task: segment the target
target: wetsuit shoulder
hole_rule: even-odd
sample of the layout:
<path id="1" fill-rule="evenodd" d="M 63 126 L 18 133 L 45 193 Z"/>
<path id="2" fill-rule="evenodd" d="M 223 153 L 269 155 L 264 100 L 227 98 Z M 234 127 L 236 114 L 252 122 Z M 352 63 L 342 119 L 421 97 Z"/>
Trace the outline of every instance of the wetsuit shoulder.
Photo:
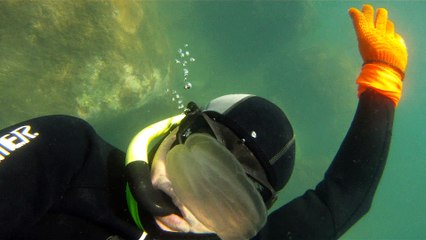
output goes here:
<path id="1" fill-rule="evenodd" d="M 124 153 L 110 145 L 97 135 L 93 128 L 84 120 L 69 116 L 55 115 L 41 117 L 22 122 L 1 130 L 0 153 L 3 158 L 0 162 L 0 190 L 2 194 L 0 198 L 0 239 L 28 239 L 51 239 L 52 234 L 61 234 L 65 228 L 77 234 L 74 239 L 83 239 L 83 235 L 78 238 L 79 226 L 85 225 L 88 234 L 106 234 L 127 236 L 136 236 L 140 233 L 127 217 L 124 193 Z M 83 224 L 88 221 L 92 224 Z"/>

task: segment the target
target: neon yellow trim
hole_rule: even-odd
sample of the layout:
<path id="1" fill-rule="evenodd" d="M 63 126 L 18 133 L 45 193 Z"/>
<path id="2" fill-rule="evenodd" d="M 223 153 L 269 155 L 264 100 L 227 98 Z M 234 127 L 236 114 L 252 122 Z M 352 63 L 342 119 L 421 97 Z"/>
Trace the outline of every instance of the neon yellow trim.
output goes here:
<path id="1" fill-rule="evenodd" d="M 185 117 L 185 114 L 180 114 L 153 124 L 142 130 L 133 138 L 128 148 L 125 163 L 126 165 L 134 161 L 143 161 L 148 163 L 148 146 L 151 141 L 155 138 L 164 134 L 169 131 L 172 126 L 176 124 L 179 124 L 181 120 Z"/>
<path id="2" fill-rule="evenodd" d="M 141 236 L 138 240 L 145 240 L 145 238 L 149 235 L 145 232 L 143 232 Z"/>
<path id="3" fill-rule="evenodd" d="M 125 164 L 126 165 L 134 161 L 143 161 L 148 163 L 148 148 L 151 141 L 156 138 L 166 133 L 170 130 L 173 125 L 180 123 L 185 116 L 185 114 L 180 114 L 153 124 L 142 130 L 134 137 L 129 145 L 127 152 Z M 129 211 L 135 223 L 140 229 L 144 230 L 139 216 L 138 205 L 131 192 L 129 187 L 127 183 L 126 188 L 126 198 Z"/>
<path id="4" fill-rule="evenodd" d="M 130 189 L 128 184 L 126 184 L 126 198 L 129 211 L 135 223 L 139 229 L 144 230 L 143 226 L 140 220 L 140 218 L 138 212 L 138 205 L 136 201 L 131 193 Z"/>

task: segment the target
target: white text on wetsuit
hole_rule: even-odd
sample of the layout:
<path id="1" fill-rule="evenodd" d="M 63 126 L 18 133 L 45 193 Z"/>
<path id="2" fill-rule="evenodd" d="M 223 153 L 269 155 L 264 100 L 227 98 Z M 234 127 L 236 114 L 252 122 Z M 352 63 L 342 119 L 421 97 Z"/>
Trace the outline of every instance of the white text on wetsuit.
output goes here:
<path id="1" fill-rule="evenodd" d="M 32 126 L 26 125 L 17 128 L 11 131 L 11 132 L 0 137 L 0 162 L 6 158 L 8 156 L 14 151 L 29 143 L 31 139 L 33 139 L 40 135 L 38 134 L 40 133 L 30 133 L 31 127 Z"/>

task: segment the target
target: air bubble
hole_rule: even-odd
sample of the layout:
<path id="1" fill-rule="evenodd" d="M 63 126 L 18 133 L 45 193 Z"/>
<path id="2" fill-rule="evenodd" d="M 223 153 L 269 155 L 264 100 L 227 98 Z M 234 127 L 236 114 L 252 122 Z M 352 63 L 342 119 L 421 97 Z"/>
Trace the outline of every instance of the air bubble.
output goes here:
<path id="1" fill-rule="evenodd" d="M 188 43 L 185 43 L 182 47 L 177 49 L 177 54 L 174 60 L 177 65 L 178 63 L 177 69 L 178 67 L 178 71 L 181 71 L 180 80 L 182 81 L 181 84 L 183 84 L 184 89 L 187 90 L 192 88 L 192 84 L 188 81 L 192 76 L 190 78 L 190 72 L 192 71 L 191 67 L 192 65 L 191 64 L 197 60 L 191 55 L 194 53 L 192 53 Z M 166 93 L 169 95 L 172 101 L 175 105 L 179 109 L 184 109 L 184 101 L 185 95 L 181 96 L 178 94 L 176 90 L 171 89 L 167 89 Z"/>
<path id="2" fill-rule="evenodd" d="M 184 89 L 188 90 L 188 89 L 192 88 L 192 84 L 189 82 L 187 82 L 186 84 L 185 82 Z"/>

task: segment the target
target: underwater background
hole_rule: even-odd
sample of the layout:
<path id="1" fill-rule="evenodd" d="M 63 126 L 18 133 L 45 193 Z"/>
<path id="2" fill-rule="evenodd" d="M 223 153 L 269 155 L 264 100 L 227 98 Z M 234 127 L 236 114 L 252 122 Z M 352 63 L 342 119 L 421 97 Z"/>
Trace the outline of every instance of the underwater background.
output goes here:
<path id="1" fill-rule="evenodd" d="M 349 7 L 362 8 L 363 1 L 122 1 L 118 0 L 92 1 L 16 1 L 0 0 L 0 101 L 2 108 L 0 128 L 26 119 L 47 114 L 68 114 L 87 119 L 107 141 L 124 150 L 134 134 L 148 124 L 182 112 L 182 106 L 191 100 L 203 106 L 211 99 L 228 93 L 250 93 L 268 98 L 282 108 L 291 120 L 296 133 L 297 151 L 295 171 L 288 185 L 280 194 L 277 207 L 312 188 L 321 180 L 349 127 L 357 105 L 355 80 L 362 64 L 352 23 L 347 12 Z M 408 48 L 409 58 L 402 99 L 396 111 L 392 142 L 387 164 L 370 212 L 346 233 L 341 239 L 426 239 L 426 149 L 424 145 L 426 141 L 426 73 L 420 69 L 426 65 L 425 1 L 368 1 L 375 7 L 386 7 L 398 33 L 404 37 Z"/>

